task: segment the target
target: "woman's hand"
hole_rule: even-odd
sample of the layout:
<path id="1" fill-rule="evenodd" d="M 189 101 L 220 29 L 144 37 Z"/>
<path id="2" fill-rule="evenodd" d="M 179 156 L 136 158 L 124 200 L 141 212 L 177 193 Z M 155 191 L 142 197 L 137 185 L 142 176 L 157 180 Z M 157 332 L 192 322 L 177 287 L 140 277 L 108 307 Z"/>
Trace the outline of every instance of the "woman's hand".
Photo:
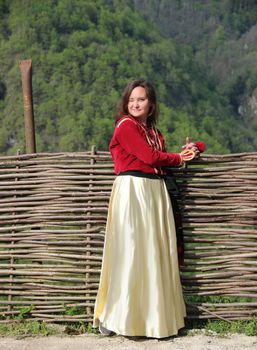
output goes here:
<path id="1" fill-rule="evenodd" d="M 193 158 L 197 158 L 199 156 L 200 152 L 198 148 L 195 143 L 191 142 L 190 141 L 189 137 L 186 137 L 186 144 L 183 146 L 182 147 L 183 150 L 181 153 L 183 153 L 183 151 L 189 150 L 192 150 L 194 153 L 194 157 L 192 153 L 191 154 L 192 158 L 190 159 L 189 160 L 193 159 Z M 190 157 L 188 153 L 187 156 L 184 157 Z M 182 157 L 183 159 L 183 154 Z"/>
<path id="2" fill-rule="evenodd" d="M 187 148 L 183 149 L 180 153 L 181 159 L 182 159 L 182 163 L 187 162 L 185 161 L 189 161 L 195 158 L 196 158 L 197 154 L 192 147 L 190 150 L 189 148 Z"/>

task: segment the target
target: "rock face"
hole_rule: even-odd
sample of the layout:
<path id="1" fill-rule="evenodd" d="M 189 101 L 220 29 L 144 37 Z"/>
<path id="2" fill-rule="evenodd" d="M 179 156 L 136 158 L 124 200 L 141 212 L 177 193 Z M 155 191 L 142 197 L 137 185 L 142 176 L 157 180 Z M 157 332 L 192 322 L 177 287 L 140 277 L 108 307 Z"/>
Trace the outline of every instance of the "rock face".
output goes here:
<path id="1" fill-rule="evenodd" d="M 248 119 L 252 121 L 257 121 L 257 89 L 256 87 L 253 91 L 252 95 L 246 99 L 246 100 L 243 104 L 239 106 L 238 111 L 239 114 L 243 117 Z"/>
<path id="2" fill-rule="evenodd" d="M 0 100 L 3 100 L 5 98 L 6 92 L 6 84 L 5 86 L 4 82 L 0 81 Z"/>

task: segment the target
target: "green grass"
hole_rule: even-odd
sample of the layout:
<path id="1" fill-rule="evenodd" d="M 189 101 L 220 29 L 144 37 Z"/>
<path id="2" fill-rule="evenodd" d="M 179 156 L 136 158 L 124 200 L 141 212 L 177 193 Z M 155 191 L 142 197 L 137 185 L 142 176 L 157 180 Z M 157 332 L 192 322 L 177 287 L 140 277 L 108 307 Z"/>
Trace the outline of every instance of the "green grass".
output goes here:
<path id="1" fill-rule="evenodd" d="M 64 332 L 69 335 L 76 335 L 88 333 L 95 334 L 99 334 L 99 333 L 98 329 L 94 328 L 93 328 L 91 323 L 87 324 L 85 322 L 81 321 L 78 322 L 66 324 Z"/>
<path id="2" fill-rule="evenodd" d="M 41 321 L 32 320 L 33 315 L 34 305 L 31 305 L 20 308 L 19 313 L 12 318 L 13 323 L 0 323 L 0 336 L 7 336 L 19 338 L 38 336 L 44 336 L 57 335 L 61 336 L 68 335 L 76 335 L 88 333 L 93 333 L 98 334 L 98 330 L 92 327 L 90 323 L 88 324 L 82 320 L 77 322 L 67 322 L 61 325 L 61 326 Z M 186 319 L 186 326 L 180 333 L 181 336 L 200 332 L 204 332 L 206 334 L 217 334 L 220 336 L 224 336 L 230 333 L 239 333 L 251 336 L 257 336 L 257 317 L 253 317 L 253 319 L 248 321 L 241 321 L 237 320 L 233 321 L 190 319 Z M 238 301 L 238 298 L 230 297 L 211 296 L 207 297 L 205 296 L 195 297 L 187 297 L 187 303 L 194 302 L 214 302 L 227 302 Z M 66 307 L 65 314 L 71 316 L 84 313 L 84 309 L 80 307 Z"/>
<path id="3" fill-rule="evenodd" d="M 43 321 L 25 320 L 15 320 L 11 323 L 5 323 L 0 324 L 0 336 L 10 337 L 14 337 L 19 339 L 28 337 L 32 337 L 41 336 L 39 337 L 54 336 L 52 335 L 58 336 L 77 335 L 87 333 L 99 334 L 97 329 L 93 328 L 91 324 L 86 324 L 85 322 L 81 321 L 73 323 L 67 323 L 62 325 L 52 324 L 47 323 Z"/>
<path id="4" fill-rule="evenodd" d="M 228 334 L 235 333 L 244 334 L 248 336 L 257 336 L 257 318 L 253 318 L 252 320 L 246 321 L 236 320 L 231 322 L 219 320 L 187 320 L 186 325 L 185 334 L 191 334 L 193 329 L 195 334 L 199 330 L 204 330 L 206 334 L 216 334 L 220 336 L 224 336 Z"/>
<path id="5" fill-rule="evenodd" d="M 55 326 L 51 325 L 48 324 L 44 322 L 34 321 L 17 321 L 13 323 L 1 324 L 0 325 L 0 336 L 2 336 L 20 338 L 40 336 L 47 336 L 60 334 L 60 332 Z"/>
<path id="6" fill-rule="evenodd" d="M 19 313 L 11 318 L 12 322 L 10 323 L 0 323 L 0 336 L 6 336 L 20 338 L 38 336 L 63 335 L 76 335 L 86 333 L 98 333 L 98 331 L 93 328 L 91 324 L 87 324 L 83 321 L 74 322 L 65 322 L 61 326 L 54 324 L 50 324 L 43 321 L 31 320 L 32 315 L 32 311 L 35 309 L 34 305 L 31 305 L 20 308 Z M 67 306 L 65 314 L 71 316 L 79 314 L 84 312 L 84 309 L 79 307 L 74 307 L 68 308 Z"/>
<path id="7" fill-rule="evenodd" d="M 90 333 L 98 334 L 98 330 L 92 327 L 91 323 L 87 325 L 84 321 L 73 323 L 68 323 L 62 326 L 58 326 L 54 324 L 49 324 L 43 321 L 17 320 L 12 323 L 4 324 L 0 324 L 0 336 L 13 337 L 20 339 L 22 338 L 39 336 L 42 337 L 54 335 L 58 336 L 75 335 Z M 234 321 L 230 323 L 225 321 L 207 320 L 209 321 L 199 320 L 187 320 L 185 329 L 180 332 L 181 336 L 196 334 L 199 332 L 203 332 L 207 335 L 212 335 L 216 334 L 220 336 L 225 336 L 232 333 L 238 333 L 250 336 L 257 336 L 257 318 L 250 321 Z"/>
<path id="8" fill-rule="evenodd" d="M 257 336 L 257 319 L 254 319 L 250 321 L 242 321 L 238 320 L 231 323 L 229 323 L 225 321 L 214 321 L 209 320 L 206 325 L 206 330 L 209 331 L 215 332 L 220 335 L 223 336 L 229 333 L 239 333 L 244 334 L 248 336 Z"/>

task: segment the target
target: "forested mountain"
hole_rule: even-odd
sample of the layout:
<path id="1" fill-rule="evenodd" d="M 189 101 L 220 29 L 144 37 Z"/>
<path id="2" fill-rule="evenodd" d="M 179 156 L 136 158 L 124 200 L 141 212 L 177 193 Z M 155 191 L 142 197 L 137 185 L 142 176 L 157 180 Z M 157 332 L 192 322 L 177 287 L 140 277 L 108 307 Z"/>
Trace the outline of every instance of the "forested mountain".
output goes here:
<path id="1" fill-rule="evenodd" d="M 158 92 L 161 112 L 159 126 L 166 136 L 168 149 L 177 151 L 187 135 L 196 140 L 202 140 L 207 143 L 208 153 L 221 153 L 256 150 L 257 138 L 254 131 L 238 113 L 232 101 L 239 96 L 237 91 L 238 85 L 221 86 L 217 75 L 213 76 L 205 60 L 198 58 L 203 41 L 195 37 L 195 43 L 184 41 L 168 27 L 168 20 L 163 17 L 167 31 L 161 27 L 161 6 L 157 17 L 155 6 L 160 5 L 186 2 L 173 0 L 160 1 L 102 0 L 0 0 L 0 154 L 15 154 L 18 148 L 24 152 L 23 111 L 19 60 L 31 58 L 33 62 L 33 88 L 34 106 L 37 140 L 37 151 L 76 151 L 87 150 L 93 143 L 100 149 L 106 149 L 113 130 L 115 107 L 123 89 L 130 80 L 139 77 L 145 77 L 153 82 Z M 246 30 L 250 30 L 255 24 L 254 18 Z M 180 21 L 187 23 L 187 18 L 183 16 Z M 255 87 L 251 76 L 251 87 L 249 91 Z M 244 80 L 241 84 L 250 84 Z"/>
<path id="2" fill-rule="evenodd" d="M 257 2 L 253 0 L 194 0 L 190 1 L 184 0 L 133 0 L 135 8 L 141 12 L 145 18 L 155 23 L 164 37 L 170 37 L 183 44 L 188 44 L 192 48 L 196 61 L 200 66 L 205 67 L 208 78 L 214 81 L 217 90 L 227 96 L 228 102 L 233 109 L 234 115 L 238 118 L 243 119 L 249 130 L 253 131 L 253 138 L 257 131 Z M 254 146 L 256 150 L 256 140 Z"/>

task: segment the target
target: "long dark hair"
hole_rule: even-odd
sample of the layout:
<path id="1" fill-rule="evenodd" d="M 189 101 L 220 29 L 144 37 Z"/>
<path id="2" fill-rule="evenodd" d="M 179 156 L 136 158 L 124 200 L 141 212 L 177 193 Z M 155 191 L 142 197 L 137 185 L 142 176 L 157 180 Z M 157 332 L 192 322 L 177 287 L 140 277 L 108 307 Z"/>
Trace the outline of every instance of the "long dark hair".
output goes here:
<path id="1" fill-rule="evenodd" d="M 147 122 L 148 126 L 155 126 L 158 118 L 159 113 L 159 109 L 157 103 L 156 95 L 155 90 L 151 83 L 148 81 L 144 79 L 138 79 L 129 83 L 126 87 L 123 93 L 120 101 L 117 107 L 116 118 L 116 122 L 125 115 L 128 115 L 128 106 L 129 98 L 134 88 L 138 87 L 142 87 L 144 88 L 151 107 L 150 108 L 149 115 L 147 119 Z"/>

